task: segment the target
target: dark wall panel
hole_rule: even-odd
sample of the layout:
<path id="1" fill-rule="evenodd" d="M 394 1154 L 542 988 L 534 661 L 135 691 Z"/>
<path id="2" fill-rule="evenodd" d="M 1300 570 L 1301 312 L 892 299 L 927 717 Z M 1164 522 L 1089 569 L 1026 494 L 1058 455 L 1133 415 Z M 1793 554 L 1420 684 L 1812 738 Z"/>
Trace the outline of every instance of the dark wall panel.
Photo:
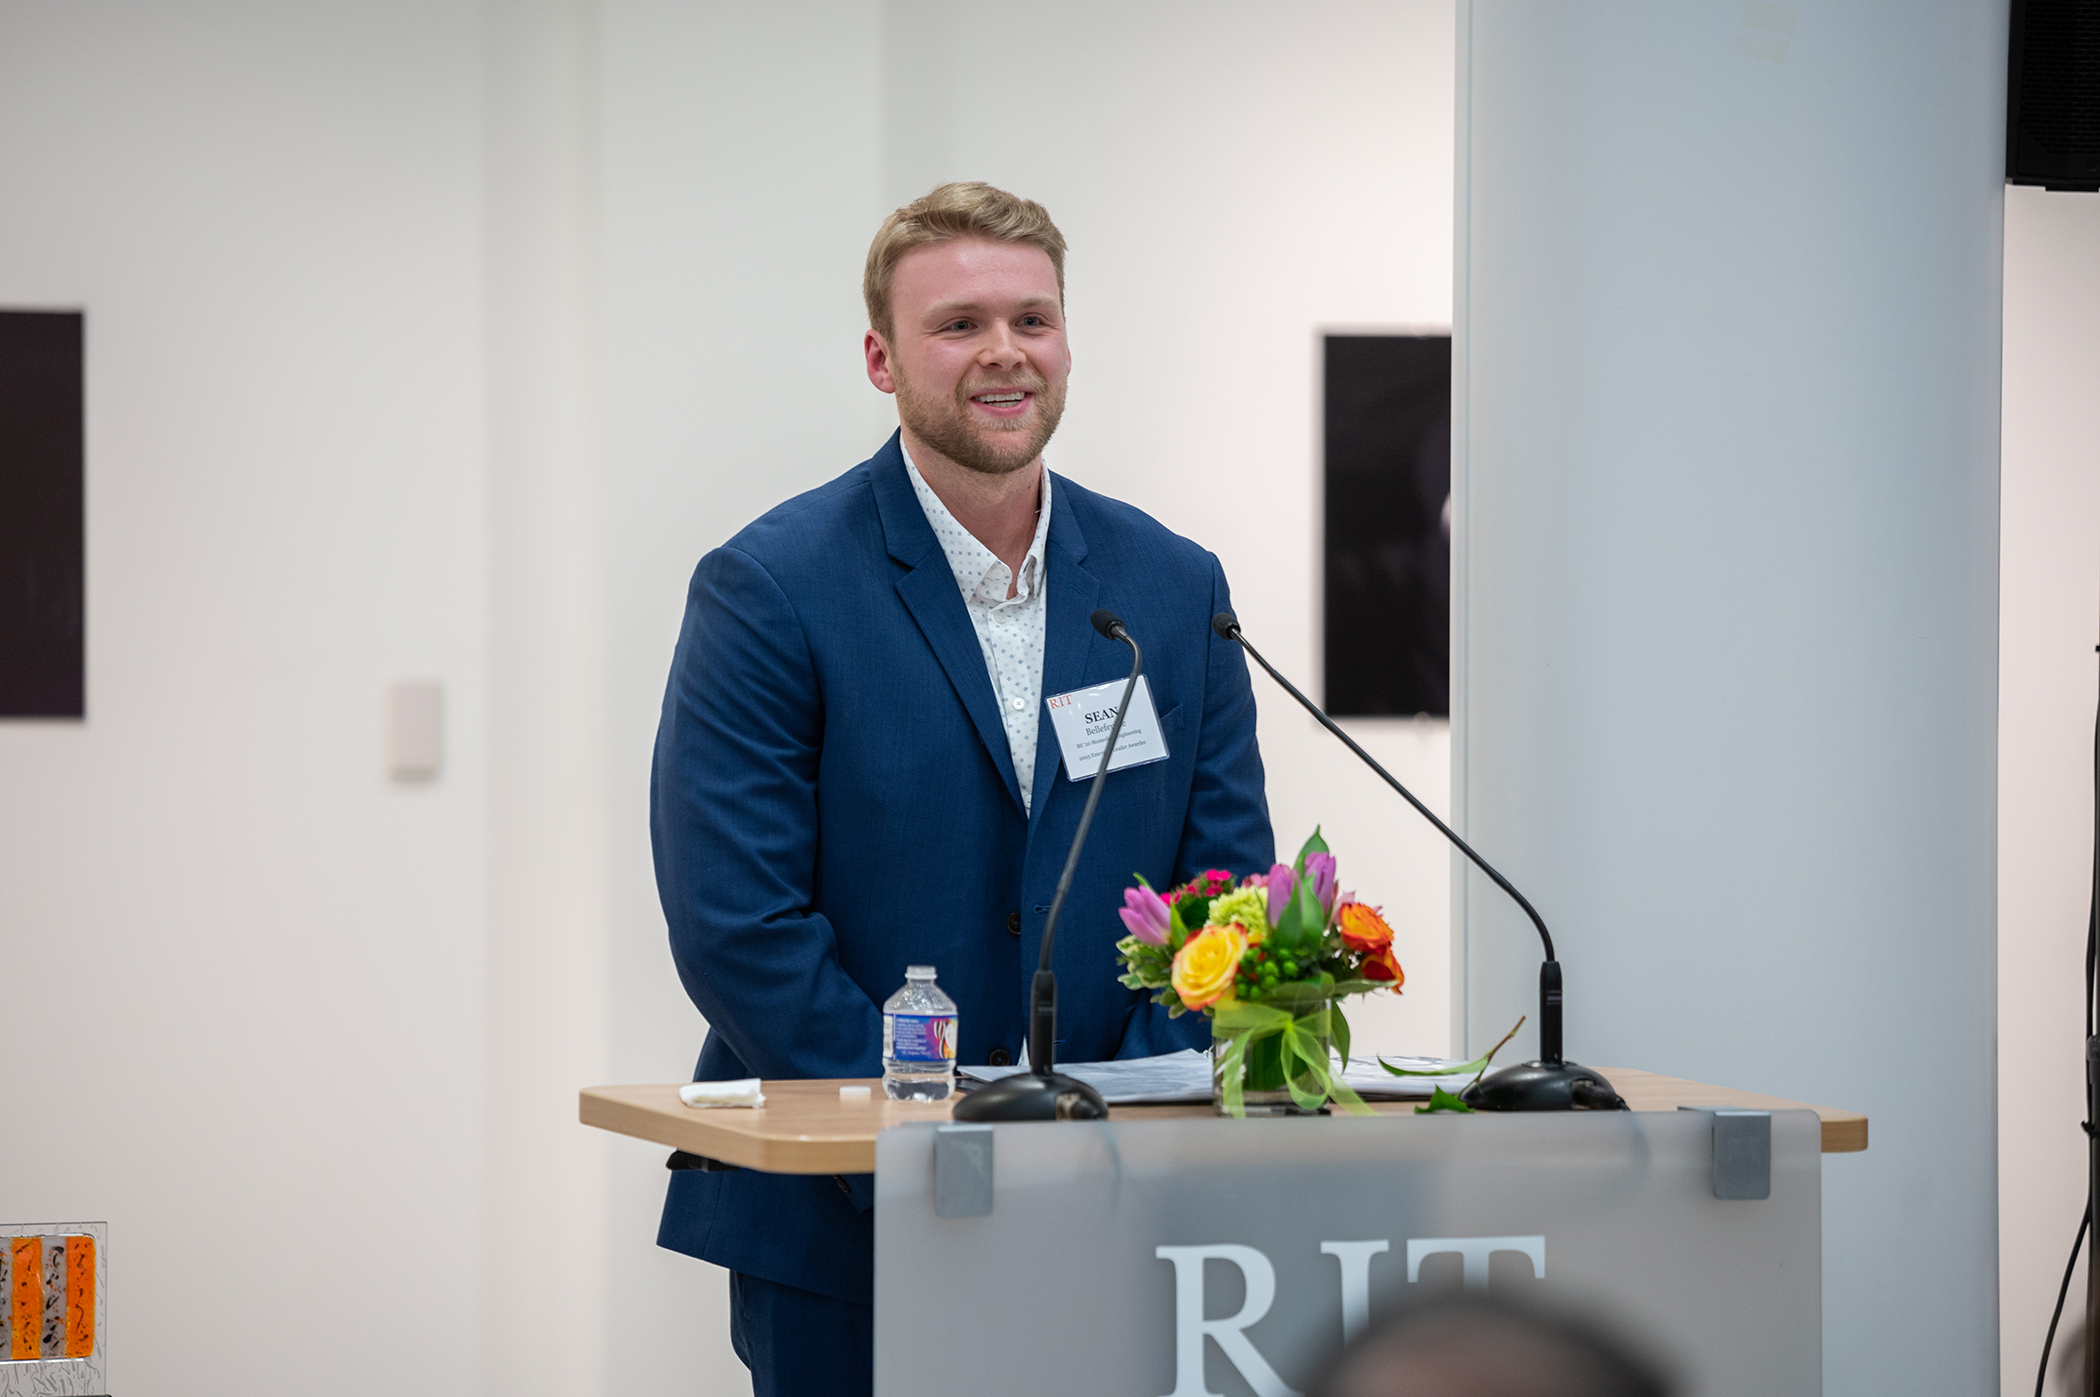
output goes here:
<path id="1" fill-rule="evenodd" d="M 83 315 L 69 312 L 0 311 L 0 717 L 85 717 Z"/>
<path id="2" fill-rule="evenodd" d="M 1333 715 L 1448 715 L 1450 571 L 1448 504 L 1450 488 L 1450 340 L 1448 336 L 1330 335 L 1324 340 L 1325 705 Z"/>

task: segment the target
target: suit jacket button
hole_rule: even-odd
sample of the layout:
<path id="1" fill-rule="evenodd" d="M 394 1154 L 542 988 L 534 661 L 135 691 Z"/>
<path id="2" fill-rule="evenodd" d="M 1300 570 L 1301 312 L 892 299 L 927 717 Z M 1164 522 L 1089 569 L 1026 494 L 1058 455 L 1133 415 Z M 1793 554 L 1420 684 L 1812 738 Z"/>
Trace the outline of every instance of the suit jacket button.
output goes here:
<path id="1" fill-rule="evenodd" d="M 988 1056 L 989 1064 L 996 1067 L 1002 1067 L 1011 1065 L 1012 1059 L 1011 1054 L 1004 1047 L 992 1049 Z"/>
<path id="2" fill-rule="evenodd" d="M 1009 913 L 1006 922 L 1006 931 L 1010 936 L 1019 937 L 1021 928 L 1021 915 L 1017 910 Z"/>

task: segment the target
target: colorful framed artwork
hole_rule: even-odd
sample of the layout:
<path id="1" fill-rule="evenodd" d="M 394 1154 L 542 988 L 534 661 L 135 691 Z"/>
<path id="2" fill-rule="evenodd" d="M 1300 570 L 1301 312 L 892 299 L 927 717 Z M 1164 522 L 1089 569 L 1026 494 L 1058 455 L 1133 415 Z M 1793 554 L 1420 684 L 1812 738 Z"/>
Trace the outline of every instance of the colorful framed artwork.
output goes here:
<path id="1" fill-rule="evenodd" d="M 0 1224 L 0 1316 L 0 1397 L 100 1397 L 106 1393 L 107 1223 Z"/>

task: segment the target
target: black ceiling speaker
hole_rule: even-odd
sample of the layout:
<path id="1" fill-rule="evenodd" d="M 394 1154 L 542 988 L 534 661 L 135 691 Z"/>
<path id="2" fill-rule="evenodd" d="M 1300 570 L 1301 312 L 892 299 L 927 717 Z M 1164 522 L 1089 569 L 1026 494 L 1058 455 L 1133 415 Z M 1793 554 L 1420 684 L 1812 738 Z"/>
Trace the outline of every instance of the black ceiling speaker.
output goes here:
<path id="1" fill-rule="evenodd" d="M 2007 142 L 2007 177 L 2010 182 L 2066 190 L 2100 190 L 2100 0 L 2011 0 Z"/>

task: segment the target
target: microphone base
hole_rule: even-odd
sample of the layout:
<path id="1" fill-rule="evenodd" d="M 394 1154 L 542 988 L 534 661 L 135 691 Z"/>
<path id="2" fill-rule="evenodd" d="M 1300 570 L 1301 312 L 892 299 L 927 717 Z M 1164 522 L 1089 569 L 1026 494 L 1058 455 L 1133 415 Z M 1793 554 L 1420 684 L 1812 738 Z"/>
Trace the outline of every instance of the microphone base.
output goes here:
<path id="1" fill-rule="evenodd" d="M 1551 1064 L 1536 1061 L 1493 1071 L 1459 1094 L 1462 1101 L 1480 1111 L 1523 1112 L 1593 1110 L 1625 1111 L 1630 1109 L 1600 1073 L 1571 1062 Z"/>
<path id="2" fill-rule="evenodd" d="M 1013 1074 L 967 1093 L 954 1105 L 953 1118 L 966 1121 L 1030 1121 L 1106 1119 L 1110 1110 L 1097 1090 L 1082 1081 L 1054 1072 Z"/>

